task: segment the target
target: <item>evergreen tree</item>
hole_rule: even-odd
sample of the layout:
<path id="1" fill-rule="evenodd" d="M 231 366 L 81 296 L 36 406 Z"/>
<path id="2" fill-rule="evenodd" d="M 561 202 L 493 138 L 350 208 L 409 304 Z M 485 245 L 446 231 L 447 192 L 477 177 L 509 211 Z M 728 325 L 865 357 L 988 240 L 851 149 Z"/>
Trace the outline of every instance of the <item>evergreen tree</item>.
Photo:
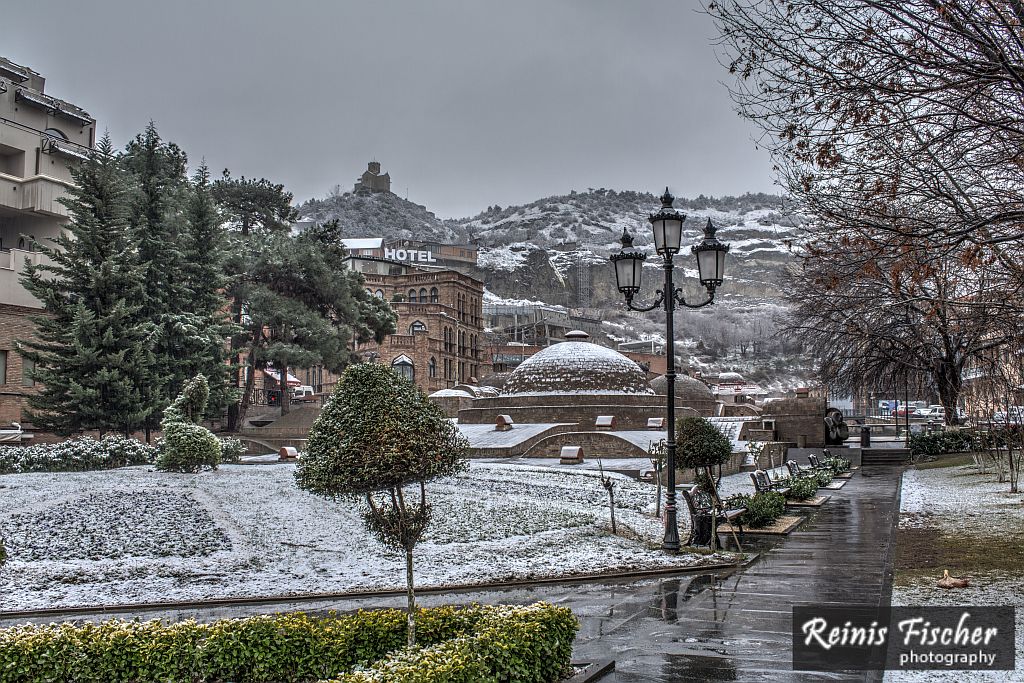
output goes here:
<path id="1" fill-rule="evenodd" d="M 158 398 L 149 389 L 161 381 L 152 350 L 159 333 L 142 312 L 144 270 L 139 261 L 137 235 L 130 229 L 130 187 L 119 161 L 115 158 L 108 135 L 103 138 L 91 158 L 72 171 L 75 184 L 62 201 L 72 216 L 62 235 L 40 248 L 52 263 L 27 267 L 22 279 L 25 288 L 43 303 L 46 315 L 36 317 L 37 337 L 21 342 L 21 354 L 34 363 L 33 378 L 43 384 L 39 394 L 28 398 L 31 418 L 37 425 L 66 435 L 81 430 L 118 431 L 127 434 L 143 425 L 159 409 Z"/>
<path id="2" fill-rule="evenodd" d="M 386 302 L 366 292 L 361 274 L 343 267 L 344 252 L 337 237 L 338 225 L 333 223 L 320 230 L 312 230 L 294 237 L 287 233 L 275 232 L 254 238 L 259 247 L 248 275 L 249 286 L 246 306 L 249 331 L 249 365 L 256 370 L 272 366 L 286 376 L 289 368 L 321 365 L 333 372 L 339 372 L 357 357 L 352 350 L 352 341 L 380 340 L 395 329 L 396 316 Z M 287 397 L 283 397 L 282 414 L 288 410 Z M 248 385 L 246 395 L 252 395 Z"/>
<path id="3" fill-rule="evenodd" d="M 299 488 L 327 498 L 343 497 L 366 501 L 365 524 L 382 544 L 403 552 L 406 560 L 408 645 L 416 645 L 415 600 L 412 552 L 431 521 L 431 507 L 427 500 L 426 483 L 436 478 L 454 475 L 467 468 L 468 442 L 440 408 L 432 403 L 414 384 L 383 365 L 363 363 L 349 367 L 342 376 L 332 396 L 312 426 L 305 456 L 299 460 L 295 475 Z"/>
<path id="4" fill-rule="evenodd" d="M 279 184 L 274 184 L 265 179 L 233 178 L 225 168 L 222 178 L 212 185 L 212 195 L 233 230 L 229 238 L 231 243 L 225 266 L 227 285 L 226 293 L 231 305 L 231 319 L 239 331 L 231 340 L 231 364 L 235 391 L 241 393 L 241 400 L 228 408 L 228 430 L 233 431 L 240 427 L 245 418 L 245 412 L 252 398 L 254 374 L 251 358 L 245 364 L 250 366 L 243 389 L 243 372 L 242 351 L 253 346 L 254 340 L 261 335 L 254 331 L 243 310 L 251 289 L 250 274 L 260 247 L 254 243 L 276 233 L 287 233 L 298 214 L 292 204 L 293 197 Z M 286 374 L 281 377 L 286 384 Z"/>
<path id="5" fill-rule="evenodd" d="M 187 156 L 176 144 L 166 143 L 159 136 L 155 124 L 151 121 L 143 132 L 130 141 L 121 157 L 123 165 L 132 174 L 133 184 L 131 195 L 131 229 L 136 235 L 140 264 L 143 270 L 143 296 L 140 302 L 143 315 L 157 326 L 159 332 L 154 350 L 159 378 L 152 388 L 157 394 L 160 406 L 147 425 L 147 433 L 158 421 L 163 409 L 190 375 L 182 371 L 180 363 L 192 345 L 188 335 L 194 328 L 180 316 L 188 307 L 188 293 L 179 276 L 182 270 L 183 258 L 180 248 L 180 237 L 184 229 L 182 211 L 187 191 L 186 174 Z"/>
<path id="6" fill-rule="evenodd" d="M 207 378 L 210 393 L 207 408 L 207 415 L 220 416 L 228 406 L 237 400 L 236 392 L 228 386 L 227 341 L 238 329 L 230 322 L 227 312 L 227 300 L 224 293 L 227 283 L 224 270 L 228 247 L 227 235 L 222 225 L 221 217 L 213 197 L 208 168 L 204 164 L 198 168 L 191 181 L 186 210 L 185 232 L 179 237 L 182 260 L 181 281 L 190 302 L 189 311 L 181 314 L 182 325 L 189 325 L 188 335 L 180 335 L 192 341 L 190 348 L 184 349 L 177 377 L 202 375 Z"/>

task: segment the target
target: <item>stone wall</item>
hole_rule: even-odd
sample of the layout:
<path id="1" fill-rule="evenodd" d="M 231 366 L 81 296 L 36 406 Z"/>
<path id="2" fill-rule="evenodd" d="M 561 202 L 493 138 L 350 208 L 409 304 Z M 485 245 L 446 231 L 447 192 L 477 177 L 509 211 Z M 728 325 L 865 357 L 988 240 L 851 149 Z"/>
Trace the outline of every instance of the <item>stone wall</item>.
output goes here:
<path id="1" fill-rule="evenodd" d="M 587 432 L 570 431 L 546 436 L 526 451 L 526 457 L 550 458 L 558 457 L 562 446 L 578 446 L 582 447 L 585 460 L 595 460 L 601 458 L 647 458 L 647 451 L 620 437 L 615 436 L 614 432 Z M 658 441 L 663 433 L 651 430 L 652 441 Z"/>
<path id="2" fill-rule="evenodd" d="M 584 395 L 520 395 L 477 399 L 458 413 L 460 424 L 482 424 L 493 423 L 499 413 L 510 415 L 516 423 L 574 423 L 583 429 L 592 429 L 597 417 L 603 415 L 615 415 L 617 430 L 633 430 L 646 429 L 648 418 L 665 416 L 664 398 L 651 395 L 622 395 L 606 394 Z M 703 416 L 699 411 L 686 407 L 676 407 L 676 417 Z"/>
<path id="3" fill-rule="evenodd" d="M 801 437 L 805 438 L 807 447 L 823 447 L 825 440 L 824 414 L 827 406 L 824 398 L 792 398 L 768 403 L 763 408 L 762 419 L 774 419 L 776 424 L 776 440 L 796 443 L 800 443 Z"/>

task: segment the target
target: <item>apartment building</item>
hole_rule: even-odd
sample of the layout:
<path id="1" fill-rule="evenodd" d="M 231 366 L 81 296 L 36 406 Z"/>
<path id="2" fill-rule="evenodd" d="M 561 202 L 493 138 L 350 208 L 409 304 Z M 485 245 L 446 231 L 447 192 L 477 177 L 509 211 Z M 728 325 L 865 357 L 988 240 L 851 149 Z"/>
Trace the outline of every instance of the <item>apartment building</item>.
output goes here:
<path id="1" fill-rule="evenodd" d="M 29 317 L 39 313 L 42 307 L 20 284 L 19 276 L 28 262 L 39 264 L 42 257 L 36 246 L 58 236 L 68 217 L 67 209 L 58 201 L 71 185 L 71 168 L 85 159 L 95 144 L 96 121 L 80 107 L 45 93 L 45 77 L 31 69 L 0 57 L 0 425 L 23 421 L 24 397 L 35 390 L 25 362 L 19 354 L 17 340 L 30 336 L 34 329 Z"/>

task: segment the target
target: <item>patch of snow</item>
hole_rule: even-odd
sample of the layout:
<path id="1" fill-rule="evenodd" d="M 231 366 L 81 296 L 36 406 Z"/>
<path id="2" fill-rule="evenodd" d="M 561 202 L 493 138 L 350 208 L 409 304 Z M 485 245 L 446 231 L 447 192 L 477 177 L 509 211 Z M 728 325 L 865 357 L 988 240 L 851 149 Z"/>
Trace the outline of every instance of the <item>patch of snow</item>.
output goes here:
<path id="1" fill-rule="evenodd" d="M 366 589 L 403 588 L 403 557 L 381 547 L 363 527 L 361 502 L 324 500 L 296 488 L 293 464 L 258 466 L 223 466 L 216 471 L 194 475 L 165 473 L 137 467 L 100 472 L 7 475 L 0 477 L 7 515 L 0 523 L 11 557 L 0 573 L 0 592 L 5 610 L 263 595 L 286 595 Z M 565 576 L 606 571 L 698 566 L 721 561 L 730 556 L 683 553 L 673 558 L 658 551 L 662 522 L 653 516 L 654 486 L 616 476 L 616 515 L 628 536 L 608 534 L 607 496 L 595 473 L 473 463 L 468 473 L 429 484 L 427 490 L 434 509 L 434 525 L 416 550 L 417 581 L 420 586 L 451 586 L 475 582 Z M 117 500 L 121 506 L 105 517 L 83 503 Z M 125 522 L 116 510 L 143 504 L 140 514 Z"/>

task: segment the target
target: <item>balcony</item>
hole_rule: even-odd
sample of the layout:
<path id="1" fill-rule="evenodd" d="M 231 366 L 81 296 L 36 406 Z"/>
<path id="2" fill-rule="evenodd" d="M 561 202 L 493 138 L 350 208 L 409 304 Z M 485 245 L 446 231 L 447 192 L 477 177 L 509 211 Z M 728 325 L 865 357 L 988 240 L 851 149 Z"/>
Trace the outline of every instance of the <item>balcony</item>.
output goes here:
<path id="1" fill-rule="evenodd" d="M 49 260 L 41 253 L 17 249 L 0 250 L 0 303 L 31 308 L 41 308 L 40 302 L 33 297 L 20 283 L 20 276 L 24 269 L 26 263 L 41 264 Z"/>
<path id="2" fill-rule="evenodd" d="M 65 218 L 69 215 L 67 209 L 58 200 L 72 187 L 71 183 L 47 176 L 41 175 L 23 178 L 0 173 L 0 205 L 12 209 L 61 218 Z"/>

